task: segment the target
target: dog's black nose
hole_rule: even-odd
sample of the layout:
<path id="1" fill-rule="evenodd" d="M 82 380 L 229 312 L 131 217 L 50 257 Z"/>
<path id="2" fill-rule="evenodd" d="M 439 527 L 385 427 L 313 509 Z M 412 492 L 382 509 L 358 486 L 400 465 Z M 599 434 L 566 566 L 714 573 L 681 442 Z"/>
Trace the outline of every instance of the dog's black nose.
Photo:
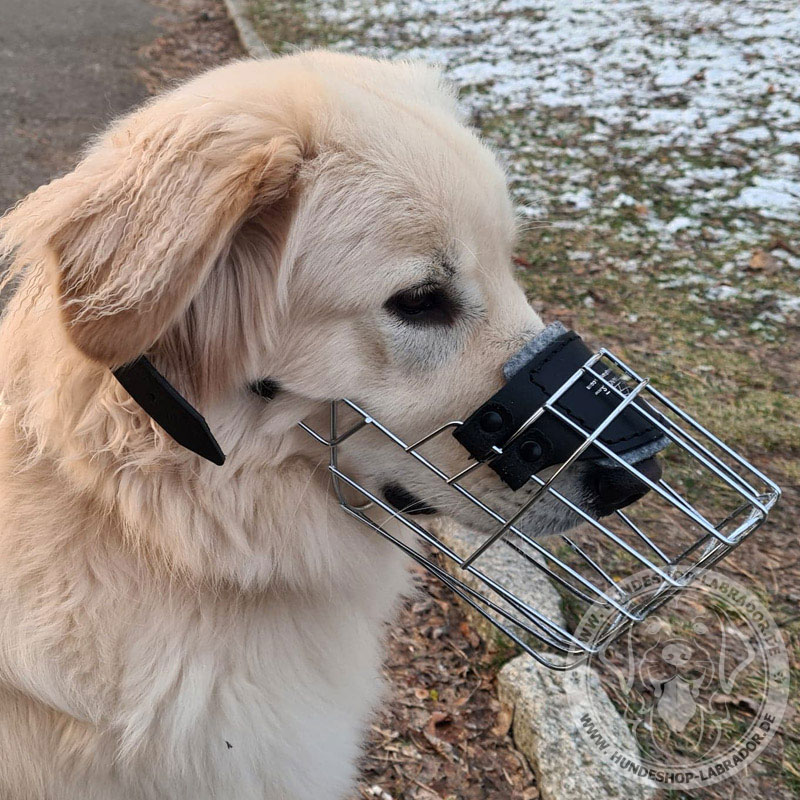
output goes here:
<path id="1" fill-rule="evenodd" d="M 633 473 L 622 467 L 613 467 L 594 465 L 587 472 L 584 479 L 585 485 L 589 491 L 594 510 L 598 517 L 607 516 L 639 500 L 647 494 L 650 488 Z M 652 482 L 657 482 L 662 474 L 662 469 L 657 457 L 651 457 L 634 465 L 636 469 Z"/>

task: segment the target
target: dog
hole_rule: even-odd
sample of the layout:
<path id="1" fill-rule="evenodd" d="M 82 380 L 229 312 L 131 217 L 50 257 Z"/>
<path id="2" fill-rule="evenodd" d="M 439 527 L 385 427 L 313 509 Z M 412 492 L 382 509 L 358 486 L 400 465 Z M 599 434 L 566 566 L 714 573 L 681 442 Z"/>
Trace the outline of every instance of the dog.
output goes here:
<path id="1" fill-rule="evenodd" d="M 463 123 L 452 88 L 430 67 L 313 51 L 270 60 L 236 62 L 201 75 L 121 118 L 93 142 L 76 168 L 25 198 L 0 220 L 0 235 L 16 288 L 0 327 L 0 792 L 2 800 L 341 799 L 353 788 L 364 729 L 380 698 L 382 639 L 409 582 L 402 552 L 343 513 L 330 484 L 326 451 L 297 425 L 322 423 L 331 398 L 351 397 L 410 440 L 480 404 L 503 384 L 502 364 L 544 325 L 513 277 L 512 258 L 517 223 L 503 172 L 491 150 Z M 130 397 L 111 372 L 144 354 L 205 417 L 228 458 L 218 467 L 176 444 Z M 398 507 L 417 502 L 487 532 L 490 522 L 399 459 L 368 431 L 343 450 L 350 472 Z M 565 530 L 579 521 L 567 508 L 546 497 L 528 512 L 527 525 L 547 534 Z M 530 492 L 512 492 L 492 473 L 467 479 L 510 515 Z M 577 466 L 563 491 L 589 501 L 597 494 L 590 467 Z M 432 443 L 437 462 L 455 468 L 464 455 L 455 441 Z M 266 380 L 275 391 L 268 401 L 253 388 Z"/>

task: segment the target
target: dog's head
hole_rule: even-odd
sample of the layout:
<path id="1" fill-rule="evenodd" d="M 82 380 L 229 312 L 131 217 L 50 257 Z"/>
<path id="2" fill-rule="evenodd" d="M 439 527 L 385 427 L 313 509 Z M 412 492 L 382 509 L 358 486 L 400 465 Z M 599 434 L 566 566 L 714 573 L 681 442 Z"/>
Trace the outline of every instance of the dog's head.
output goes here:
<path id="1" fill-rule="evenodd" d="M 314 418 L 327 400 L 348 396 L 410 441 L 450 419 L 463 419 L 503 384 L 503 364 L 542 326 L 511 271 L 515 221 L 503 173 L 491 151 L 459 121 L 453 95 L 435 71 L 419 65 L 393 64 L 324 53 L 308 53 L 271 61 L 237 63 L 204 75 L 116 123 L 95 145 L 74 172 L 35 193 L 5 220 L 3 233 L 22 261 L 45 263 L 57 300 L 64 332 L 84 357 L 105 367 L 116 367 L 145 352 L 204 413 L 229 457 L 231 475 L 247 461 L 259 463 L 272 448 L 270 436 L 304 418 Z M 344 457 L 363 484 L 396 506 L 445 511 L 481 527 L 488 524 L 430 474 L 398 459 L 386 439 L 368 435 L 349 442 Z M 623 470 L 578 466 L 560 484 L 561 492 L 592 509 L 614 509 L 638 494 Z M 511 491 L 485 469 L 464 481 L 508 514 L 529 496 L 529 490 Z M 566 507 L 547 497 L 532 508 L 527 526 L 543 534 L 564 530 L 579 521 Z M 452 472 L 464 466 L 465 453 L 455 439 L 431 444 L 435 461 Z M 278 386 L 278 396 L 268 405 L 249 388 L 263 378 Z M 321 461 L 327 456 L 308 441 L 299 446 L 303 458 Z M 191 457 L 168 445 L 177 460 Z"/>

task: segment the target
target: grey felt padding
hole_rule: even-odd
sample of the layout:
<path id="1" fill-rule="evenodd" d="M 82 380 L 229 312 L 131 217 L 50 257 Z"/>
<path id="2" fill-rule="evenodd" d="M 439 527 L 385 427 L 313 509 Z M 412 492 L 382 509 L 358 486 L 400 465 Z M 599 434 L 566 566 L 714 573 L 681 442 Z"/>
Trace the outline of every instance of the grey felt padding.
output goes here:
<path id="1" fill-rule="evenodd" d="M 558 338 L 568 331 L 561 322 L 553 322 L 548 325 L 529 341 L 518 351 L 508 359 L 503 368 L 504 376 L 508 382 L 517 372 L 537 354 L 547 347 Z"/>

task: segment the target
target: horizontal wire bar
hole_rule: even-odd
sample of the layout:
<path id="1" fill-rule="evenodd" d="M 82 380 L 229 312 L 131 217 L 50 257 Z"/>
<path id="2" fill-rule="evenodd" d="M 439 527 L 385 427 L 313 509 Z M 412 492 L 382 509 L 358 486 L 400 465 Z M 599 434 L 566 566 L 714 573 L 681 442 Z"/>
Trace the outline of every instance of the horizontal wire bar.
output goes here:
<path id="1" fill-rule="evenodd" d="M 551 486 L 548 491 L 598 531 L 616 543 L 650 570 L 669 583 L 673 583 L 673 578 L 652 562 L 618 537 L 613 531 L 594 518 Z M 526 535 L 515 528 L 511 528 L 516 534 L 527 539 Z M 536 475 L 532 479 L 542 481 Z"/>
<path id="2" fill-rule="evenodd" d="M 515 542 L 507 538 L 503 538 L 502 543 L 512 549 L 527 560 L 531 564 L 557 583 L 562 586 L 572 594 L 590 605 L 599 601 L 571 584 L 562 576 L 548 567 L 546 563 L 540 562 L 527 552 Z M 556 561 L 560 564 L 560 560 L 553 557 L 550 551 L 543 548 L 538 553 L 547 560 Z"/>
<path id="3" fill-rule="evenodd" d="M 460 567 L 461 559 L 435 536 L 388 505 L 354 480 L 334 467 L 329 468 L 346 482 L 378 506 L 385 510 L 390 516 L 403 524 L 449 558 Z M 571 634 L 535 609 L 498 584 L 484 573 L 474 567 L 470 567 L 465 570 L 483 582 L 488 587 L 529 619 L 536 620 L 536 624 L 542 624 L 552 629 L 554 633 L 573 641 L 577 641 Z M 347 507 L 347 502 L 342 505 Z"/>

